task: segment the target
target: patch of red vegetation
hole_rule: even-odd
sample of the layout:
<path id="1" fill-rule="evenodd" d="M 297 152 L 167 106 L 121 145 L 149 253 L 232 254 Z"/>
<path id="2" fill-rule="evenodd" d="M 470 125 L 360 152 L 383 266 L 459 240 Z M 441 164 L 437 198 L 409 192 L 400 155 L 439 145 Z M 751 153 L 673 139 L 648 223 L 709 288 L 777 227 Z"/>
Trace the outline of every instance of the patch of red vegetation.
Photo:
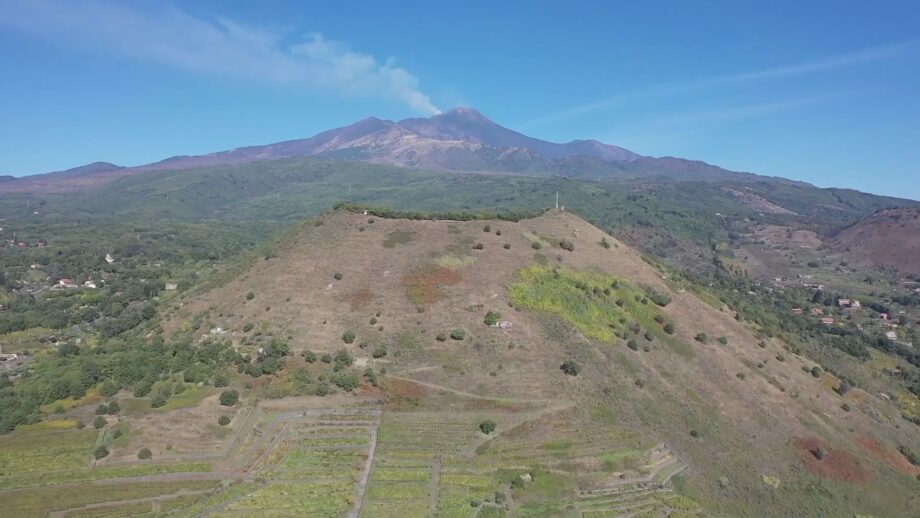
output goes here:
<path id="1" fill-rule="evenodd" d="M 871 454 L 880 461 L 890 468 L 903 474 L 915 476 L 920 474 L 920 467 L 915 466 L 903 455 L 893 447 L 886 445 L 871 437 L 867 436 L 863 436 L 859 438 L 859 443 Z"/>
<path id="2" fill-rule="evenodd" d="M 360 309 L 366 307 L 375 297 L 372 291 L 366 288 L 362 288 L 351 293 L 346 296 L 344 300 L 349 303 L 352 310 Z"/>
<path id="3" fill-rule="evenodd" d="M 869 473 L 861 466 L 857 458 L 845 450 L 832 448 L 825 442 L 817 438 L 800 438 L 793 439 L 793 445 L 798 457 L 810 472 L 819 476 L 847 482 L 859 485 L 866 485 L 870 479 Z M 824 450 L 823 458 L 818 459 L 815 453 L 819 448 Z"/>
<path id="4" fill-rule="evenodd" d="M 416 304 L 429 304 L 439 301 L 443 296 L 443 289 L 449 286 L 459 284 L 462 280 L 462 275 L 457 271 L 449 268 L 441 267 L 434 267 L 424 269 L 408 274 L 404 278 L 404 283 L 407 289 L 410 300 Z"/>
<path id="5" fill-rule="evenodd" d="M 385 386 L 386 397 L 384 403 L 384 410 L 403 410 L 417 407 L 423 398 L 428 396 L 430 390 L 425 387 L 415 383 L 393 378 L 387 378 Z"/>

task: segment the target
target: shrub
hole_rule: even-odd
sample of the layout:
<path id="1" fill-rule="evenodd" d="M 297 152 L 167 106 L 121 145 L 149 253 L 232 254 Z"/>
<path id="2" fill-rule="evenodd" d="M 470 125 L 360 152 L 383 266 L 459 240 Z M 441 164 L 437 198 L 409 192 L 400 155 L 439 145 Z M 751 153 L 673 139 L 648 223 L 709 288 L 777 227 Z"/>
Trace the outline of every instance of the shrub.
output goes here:
<path id="1" fill-rule="evenodd" d="M 376 325 L 377 323 L 377 318 L 375 317 L 371 317 L 370 321 L 369 319 L 369 324 L 372 325 Z"/>
<path id="2" fill-rule="evenodd" d="M 340 280 L 343 278 L 343 274 L 339 272 L 336 272 L 333 276 L 335 280 Z"/>
<path id="3" fill-rule="evenodd" d="M 575 362 L 571 360 L 567 360 L 559 367 L 566 375 L 573 376 L 577 376 L 580 370 L 580 366 Z"/>
<path id="4" fill-rule="evenodd" d="M 776 360 L 780 362 L 784 362 L 785 360 L 785 359 L 784 355 L 780 354 L 777 354 L 775 358 L 776 358 Z"/>
<path id="5" fill-rule="evenodd" d="M 100 415 L 94 419 L 94 420 L 93 424 L 95 429 L 100 429 L 104 427 L 108 424 L 107 420 L 104 416 Z"/>
<path id="6" fill-rule="evenodd" d="M 699 333 L 695 336 L 695 340 L 699 342 L 704 344 L 708 342 L 708 337 L 706 333 Z"/>
<path id="7" fill-rule="evenodd" d="M 693 429 L 691 429 L 689 433 L 691 437 L 698 438 L 700 434 L 699 433 L 697 430 Z"/>
<path id="8" fill-rule="evenodd" d="M 373 358 L 382 358 L 386 356 L 388 351 L 385 345 L 378 345 L 374 350 L 372 354 Z"/>
<path id="9" fill-rule="evenodd" d="M 250 291 L 246 294 L 246 300 L 253 300 L 255 296 L 254 292 Z"/>
<path id="10" fill-rule="evenodd" d="M 353 373 L 348 373 L 344 372 L 337 372 L 332 378 L 333 384 L 346 391 L 352 391 L 358 387 L 360 383 L 359 377 Z"/>
<path id="11" fill-rule="evenodd" d="M 629 340 L 627 343 L 627 347 L 633 351 L 637 351 L 638 349 L 638 344 L 633 340 Z"/>
<path id="12" fill-rule="evenodd" d="M 479 428 L 481 432 L 487 435 L 492 433 L 497 429 L 497 425 L 494 421 L 490 420 L 485 420 L 479 424 Z"/>
<path id="13" fill-rule="evenodd" d="M 438 333 L 435 338 L 436 338 L 437 341 L 443 342 L 447 340 L 447 335 L 443 333 Z"/>
<path id="14" fill-rule="evenodd" d="M 343 332 L 342 338 L 343 340 L 346 344 L 349 344 L 353 343 L 356 337 L 354 332 L 350 330 Z"/>
<path id="15" fill-rule="evenodd" d="M 247 332 L 247 333 L 252 330 L 254 326 L 251 322 L 247 322 L 243 327 L 243 332 Z"/>
<path id="16" fill-rule="evenodd" d="M 461 341 L 465 339 L 466 333 L 463 329 L 455 329 L 451 332 L 450 337 L 454 340 Z"/>
<path id="17" fill-rule="evenodd" d="M 534 241 L 533 243 L 532 241 L 532 248 L 536 250 L 538 250 L 542 248 L 542 244 L 538 241 Z"/>
<path id="18" fill-rule="evenodd" d="M 848 403 L 845 402 L 841 405 L 841 409 L 845 411 L 845 412 L 849 412 L 851 411 L 851 407 Z"/>
<path id="19" fill-rule="evenodd" d="M 842 379 L 840 383 L 836 389 L 836 392 L 841 396 L 843 396 L 851 390 L 852 386 L 846 379 Z"/>
<path id="20" fill-rule="evenodd" d="M 484 318 L 484 324 L 488 326 L 494 326 L 499 322 L 501 318 L 501 314 L 497 312 L 493 311 L 488 311 Z"/>
<path id="21" fill-rule="evenodd" d="M 572 252 L 574 251 L 574 245 L 571 241 L 567 240 L 561 240 L 559 243 L 560 248 L 561 248 L 567 251 Z"/>
<path id="22" fill-rule="evenodd" d="M 481 243 L 477 243 L 473 248 L 477 250 L 482 250 L 484 247 L 485 246 Z"/>
<path id="23" fill-rule="evenodd" d="M 152 455 L 151 450 L 145 447 L 138 451 L 138 459 L 143 460 L 148 460 L 152 458 Z"/>
<path id="24" fill-rule="evenodd" d="M 239 393 L 235 390 L 231 389 L 223 391 L 220 395 L 219 401 L 222 406 L 233 406 L 238 402 L 239 398 Z"/>
<path id="25" fill-rule="evenodd" d="M 222 372 L 214 374 L 213 382 L 213 386 L 217 388 L 222 388 L 228 386 L 229 380 L 226 374 Z M 184 391 L 184 384 L 183 389 Z"/>
<path id="26" fill-rule="evenodd" d="M 507 243 L 506 242 L 503 246 L 504 249 L 510 249 L 511 247 L 511 245 Z"/>
<path id="27" fill-rule="evenodd" d="M 657 305 L 661 307 L 665 307 L 671 302 L 671 298 L 667 295 L 647 286 L 645 290 L 649 298 Z"/>
<path id="28" fill-rule="evenodd" d="M 811 375 L 816 378 L 820 378 L 822 374 L 822 369 L 818 366 L 814 366 L 810 371 Z"/>
<path id="29" fill-rule="evenodd" d="M 500 230 L 496 230 L 495 234 L 497 235 L 495 236 L 500 236 L 502 235 L 502 231 L 499 229 Z"/>
<path id="30" fill-rule="evenodd" d="M 600 243 L 605 249 L 610 249 L 611 245 L 610 244 L 607 240 L 606 237 L 603 237 Z"/>
<path id="31" fill-rule="evenodd" d="M 109 449 L 105 445 L 101 445 L 94 450 L 94 458 L 97 460 L 101 459 L 109 455 Z"/>
<path id="32" fill-rule="evenodd" d="M 108 413 L 108 406 L 104 404 L 99 404 L 95 410 L 95 414 L 98 415 L 103 415 Z"/>
<path id="33" fill-rule="evenodd" d="M 485 224 L 483 228 L 483 231 L 489 233 L 487 232 L 491 232 L 491 227 L 489 224 Z"/>
<path id="34" fill-rule="evenodd" d="M 822 447 L 817 447 L 811 452 L 816 459 L 821 460 L 825 458 L 827 454 L 827 451 Z"/>
<path id="35" fill-rule="evenodd" d="M 378 380 L 376 375 L 372 369 L 369 367 L 364 370 L 364 376 L 374 387 L 378 386 Z"/>
<path id="36" fill-rule="evenodd" d="M 727 345 L 728 343 L 728 338 L 724 336 L 722 336 L 718 338 L 719 343 L 722 345 Z"/>
<path id="37" fill-rule="evenodd" d="M 116 401 L 111 401 L 108 406 L 107 411 L 108 415 L 115 415 L 119 413 L 120 411 L 120 406 L 118 402 Z"/>
<path id="38" fill-rule="evenodd" d="M 760 341 L 758 344 L 759 347 L 762 348 L 766 348 L 767 345 L 765 341 Z"/>
<path id="39" fill-rule="evenodd" d="M 307 363 L 314 363 L 317 361 L 317 357 L 315 353 L 309 350 L 302 351 L 302 355 L 304 359 Z"/>
<path id="40" fill-rule="evenodd" d="M 221 426 L 227 426 L 231 421 L 230 417 L 226 415 L 221 415 L 218 419 L 218 424 Z"/>
<path id="41" fill-rule="evenodd" d="M 111 397 L 115 395 L 119 390 L 119 386 L 111 380 L 108 380 L 100 386 L 99 392 L 101 396 L 106 397 Z"/>
<path id="42" fill-rule="evenodd" d="M 342 370 L 349 366 L 351 366 L 354 360 L 345 350 L 341 350 L 335 353 L 334 360 L 334 365 L 333 370 L 337 372 Z"/>
<path id="43" fill-rule="evenodd" d="M 136 384 L 133 392 L 135 397 L 143 397 L 147 395 L 150 391 L 152 387 L 150 383 L 145 381 L 141 381 Z"/>
<path id="44" fill-rule="evenodd" d="M 321 361 L 324 363 L 329 364 L 332 362 L 332 357 L 333 356 L 328 353 L 324 353 L 321 357 Z"/>
<path id="45" fill-rule="evenodd" d="M 165 393 L 161 392 L 157 392 L 151 400 L 151 408 L 158 408 L 164 406 L 168 399 L 168 397 Z"/>
<path id="46" fill-rule="evenodd" d="M 744 380 L 746 377 L 745 373 L 741 372 L 740 372 L 736 374 L 736 377 L 741 380 Z"/>
<path id="47" fill-rule="evenodd" d="M 123 434 L 121 429 L 117 428 L 116 428 L 113 434 L 113 438 L 115 439 L 120 438 Z"/>
<path id="48" fill-rule="evenodd" d="M 664 325 L 663 330 L 668 334 L 674 334 L 675 330 L 673 323 L 669 322 L 668 323 Z"/>

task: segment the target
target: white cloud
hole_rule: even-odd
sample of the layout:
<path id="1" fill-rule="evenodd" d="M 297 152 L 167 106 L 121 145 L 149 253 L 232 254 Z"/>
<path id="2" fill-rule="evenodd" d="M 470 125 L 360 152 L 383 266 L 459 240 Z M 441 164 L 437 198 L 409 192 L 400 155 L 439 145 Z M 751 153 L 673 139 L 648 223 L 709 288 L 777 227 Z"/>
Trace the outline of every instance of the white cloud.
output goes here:
<path id="1" fill-rule="evenodd" d="M 400 101 L 419 113 L 434 114 L 440 111 L 419 88 L 417 78 L 392 60 L 381 62 L 371 55 L 351 50 L 343 43 L 328 40 L 318 33 L 307 35 L 303 42 L 285 46 L 280 32 L 247 25 L 223 18 L 209 20 L 194 16 L 174 6 L 154 4 L 155 8 L 146 9 L 100 0 L 69 1 L 65 0 L 0 0 L 0 26 L 23 32 L 67 46 L 82 46 L 131 58 L 189 70 L 198 73 L 207 73 L 250 80 L 292 85 L 333 92 L 350 97 L 374 97 Z"/>
<path id="2" fill-rule="evenodd" d="M 565 109 L 524 123 L 520 127 L 536 127 L 576 117 L 632 104 L 643 99 L 665 97 L 722 86 L 749 83 L 749 82 L 801 75 L 879 61 L 896 57 L 903 54 L 920 50 L 920 38 L 864 49 L 853 52 L 786 66 L 658 85 L 613 96 Z"/>

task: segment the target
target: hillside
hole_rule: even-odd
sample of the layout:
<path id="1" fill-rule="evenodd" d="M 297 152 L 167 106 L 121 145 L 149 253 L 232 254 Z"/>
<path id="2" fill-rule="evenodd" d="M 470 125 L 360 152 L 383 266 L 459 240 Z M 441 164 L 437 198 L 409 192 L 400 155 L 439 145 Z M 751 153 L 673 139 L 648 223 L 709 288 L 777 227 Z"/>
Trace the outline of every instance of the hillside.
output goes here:
<path id="1" fill-rule="evenodd" d="M 894 269 L 906 273 L 920 275 L 920 209 L 915 208 L 882 209 L 836 234 L 831 241 L 830 246 L 855 262 Z"/>
<path id="2" fill-rule="evenodd" d="M 553 486 L 527 486 L 512 493 L 517 510 L 561 514 L 565 508 L 623 511 L 624 495 L 644 486 L 620 483 L 652 472 L 656 456 L 682 474 L 662 480 L 663 495 L 682 494 L 712 512 L 752 516 L 869 514 L 907 517 L 917 505 L 914 469 L 893 447 L 920 448 L 915 426 L 901 419 L 894 405 L 856 388 L 842 397 L 833 390 L 840 380 L 738 320 L 720 303 L 705 302 L 678 279 L 667 279 L 631 249 L 571 213 L 551 212 L 538 218 L 518 221 L 412 221 L 336 211 L 302 225 L 235 279 L 192 298 L 163 322 L 167 334 L 186 327 L 192 314 L 200 330 L 216 332 L 255 356 L 271 337 L 282 337 L 296 354 L 308 349 L 318 355 L 346 349 L 358 365 L 382 372 L 383 421 L 429 419 L 446 422 L 475 420 L 463 398 L 504 402 L 505 409 L 475 406 L 498 423 L 498 435 L 444 457 L 429 453 L 442 482 L 472 470 L 498 477 L 502 470 L 526 470 Z M 424 444 L 455 441 L 446 428 L 429 428 Z M 628 502 L 637 510 L 667 508 L 642 490 L 646 503 Z M 484 325 L 489 311 L 511 324 L 505 329 Z M 385 456 L 371 469 L 378 470 L 400 457 Z M 278 397 L 285 394 L 286 382 L 270 382 Z M 578 375 L 566 375 L 559 365 L 575 363 Z M 290 384 L 295 362 L 282 373 Z"/>

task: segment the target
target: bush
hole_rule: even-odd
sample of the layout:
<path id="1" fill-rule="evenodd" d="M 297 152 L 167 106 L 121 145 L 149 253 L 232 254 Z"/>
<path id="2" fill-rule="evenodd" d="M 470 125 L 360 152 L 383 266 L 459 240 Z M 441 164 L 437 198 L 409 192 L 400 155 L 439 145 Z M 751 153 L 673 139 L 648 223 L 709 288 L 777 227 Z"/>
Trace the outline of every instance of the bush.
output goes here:
<path id="1" fill-rule="evenodd" d="M 304 359 L 307 363 L 314 363 L 317 361 L 317 357 L 315 353 L 309 350 L 302 351 L 302 355 Z"/>
<path id="2" fill-rule="evenodd" d="M 378 345 L 374 350 L 372 354 L 373 358 L 382 358 L 386 356 L 388 351 L 385 345 Z"/>
<path id="3" fill-rule="evenodd" d="M 610 244 L 607 240 L 606 237 L 603 237 L 600 243 L 605 249 L 610 249 L 611 245 Z"/>
<path id="4" fill-rule="evenodd" d="M 95 429 L 100 429 L 104 427 L 108 424 L 107 420 L 104 416 L 100 415 L 94 419 L 94 420 L 93 424 Z"/>
<path id="5" fill-rule="evenodd" d="M 144 381 L 142 381 L 135 384 L 134 393 L 133 391 L 135 397 L 143 397 L 147 395 L 150 391 L 152 387 L 151 383 Z"/>
<path id="6" fill-rule="evenodd" d="M 370 321 L 369 322 L 370 325 L 376 325 L 378 320 L 377 319 L 376 317 L 371 317 Z"/>
<path id="7" fill-rule="evenodd" d="M 443 333 L 438 333 L 435 338 L 436 338 L 437 341 L 443 342 L 447 340 L 447 335 Z"/>
<path id="8" fill-rule="evenodd" d="M 101 445 L 94 450 L 94 459 L 98 460 L 108 456 L 110 452 L 108 448 L 104 445 Z"/>
<path id="9" fill-rule="evenodd" d="M 229 380 L 225 373 L 218 373 L 214 375 L 213 382 L 213 386 L 217 388 L 222 388 L 228 386 Z"/>
<path id="10" fill-rule="evenodd" d="M 95 410 L 95 414 L 98 415 L 103 415 L 108 414 L 108 406 L 105 404 L 99 404 Z"/>
<path id="11" fill-rule="evenodd" d="M 120 406 L 118 402 L 116 401 L 112 401 L 108 404 L 107 413 L 110 415 L 115 415 L 119 413 L 120 411 Z"/>
<path id="12" fill-rule="evenodd" d="M 336 272 L 333 276 L 335 280 L 340 280 L 343 278 L 343 274 L 339 272 Z"/>
<path id="13" fill-rule="evenodd" d="M 233 406 L 238 402 L 239 398 L 239 393 L 235 390 L 231 389 L 223 391 L 220 395 L 219 401 L 222 406 Z"/>
<path id="14" fill-rule="evenodd" d="M 115 395 L 119 390 L 119 386 L 111 380 L 108 380 L 100 386 L 99 392 L 101 396 L 106 397 L 111 397 Z"/>
<path id="15" fill-rule="evenodd" d="M 719 343 L 722 345 L 726 345 L 728 344 L 728 340 L 727 337 L 723 336 L 722 336 L 718 338 Z"/>
<path id="16" fill-rule="evenodd" d="M 252 330 L 254 326 L 251 322 L 247 322 L 243 327 L 243 332 L 247 332 L 247 333 Z"/>
<path id="17" fill-rule="evenodd" d="M 708 342 L 708 337 L 706 333 L 699 333 L 695 336 L 695 340 L 699 342 L 704 344 Z"/>
<path id="18" fill-rule="evenodd" d="M 668 322 L 668 323 L 664 325 L 663 330 L 668 334 L 674 334 L 675 330 L 673 323 Z"/>
<path id="19" fill-rule="evenodd" d="M 250 291 L 246 294 L 246 300 L 253 300 L 255 295 L 254 296 L 254 292 Z"/>
<path id="20" fill-rule="evenodd" d="M 484 247 L 485 246 L 481 243 L 477 243 L 473 248 L 477 250 L 482 250 Z"/>
<path id="21" fill-rule="evenodd" d="M 332 382 L 341 389 L 349 392 L 352 391 L 358 387 L 360 383 L 359 377 L 353 373 L 348 373 L 344 372 L 337 372 L 332 378 Z"/>
<path id="22" fill-rule="evenodd" d="M 536 250 L 538 250 L 542 248 L 542 244 L 538 241 L 534 241 L 533 243 L 532 241 L 532 248 Z"/>
<path id="23" fill-rule="evenodd" d="M 481 422 L 479 426 L 480 431 L 485 434 L 488 435 L 492 433 L 496 430 L 497 426 L 495 422 L 491 420 L 486 420 Z"/>
<path id="24" fill-rule="evenodd" d="M 152 455 L 151 450 L 145 447 L 138 451 L 138 459 L 143 460 L 148 460 L 152 458 Z"/>
<path id="25" fill-rule="evenodd" d="M 164 406 L 169 398 L 162 392 L 157 392 L 151 400 L 151 408 L 158 408 Z"/>
<path id="26" fill-rule="evenodd" d="M 353 358 L 344 350 L 340 350 L 335 354 L 334 359 L 334 365 L 333 370 L 337 372 L 351 366 L 353 362 Z"/>
<path id="27" fill-rule="evenodd" d="M 810 371 L 811 375 L 816 378 L 820 378 L 822 375 L 822 369 L 818 366 L 814 366 Z"/>
<path id="28" fill-rule="evenodd" d="M 185 384 L 184 383 L 180 381 L 175 384 L 174 389 L 174 393 L 177 394 L 183 393 L 186 389 L 187 388 Z"/>
<path id="29" fill-rule="evenodd" d="M 560 248 L 567 251 L 572 252 L 574 251 L 574 245 L 571 241 L 567 240 L 561 240 L 559 243 Z"/>
<path id="30" fill-rule="evenodd" d="M 466 333 L 463 329 L 455 329 L 451 332 L 450 337 L 454 340 L 461 341 L 465 339 Z"/>
<path id="31" fill-rule="evenodd" d="M 226 426 L 231 422 L 231 418 L 229 416 L 225 415 L 221 415 L 218 419 L 218 424 L 221 426 Z"/>
<path id="32" fill-rule="evenodd" d="M 491 232 L 491 226 L 488 224 L 487 224 L 483 227 L 483 231 L 489 233 L 487 232 Z"/>
<path id="33" fill-rule="evenodd" d="M 488 326 L 494 326 L 499 322 L 501 318 L 501 314 L 497 312 L 493 311 L 489 311 L 485 316 L 484 320 L 484 324 Z"/>
<path id="34" fill-rule="evenodd" d="M 575 362 L 571 360 L 567 360 L 559 367 L 566 375 L 573 376 L 577 376 L 580 370 L 580 366 Z"/>
<path id="35" fill-rule="evenodd" d="M 343 332 L 342 338 L 343 340 L 346 344 L 349 344 L 353 343 L 356 337 L 354 332 L 350 330 Z"/>
<path id="36" fill-rule="evenodd" d="M 505 248 L 506 250 L 511 248 L 511 245 L 507 243 L 506 242 L 503 246 L 504 250 Z"/>
<path id="37" fill-rule="evenodd" d="M 332 362 L 332 356 L 328 353 L 324 353 L 321 357 L 321 361 L 324 363 L 329 364 Z"/>
<path id="38" fill-rule="evenodd" d="M 633 351 L 637 351 L 638 349 L 638 344 L 633 340 L 629 340 L 627 343 L 627 347 Z"/>

